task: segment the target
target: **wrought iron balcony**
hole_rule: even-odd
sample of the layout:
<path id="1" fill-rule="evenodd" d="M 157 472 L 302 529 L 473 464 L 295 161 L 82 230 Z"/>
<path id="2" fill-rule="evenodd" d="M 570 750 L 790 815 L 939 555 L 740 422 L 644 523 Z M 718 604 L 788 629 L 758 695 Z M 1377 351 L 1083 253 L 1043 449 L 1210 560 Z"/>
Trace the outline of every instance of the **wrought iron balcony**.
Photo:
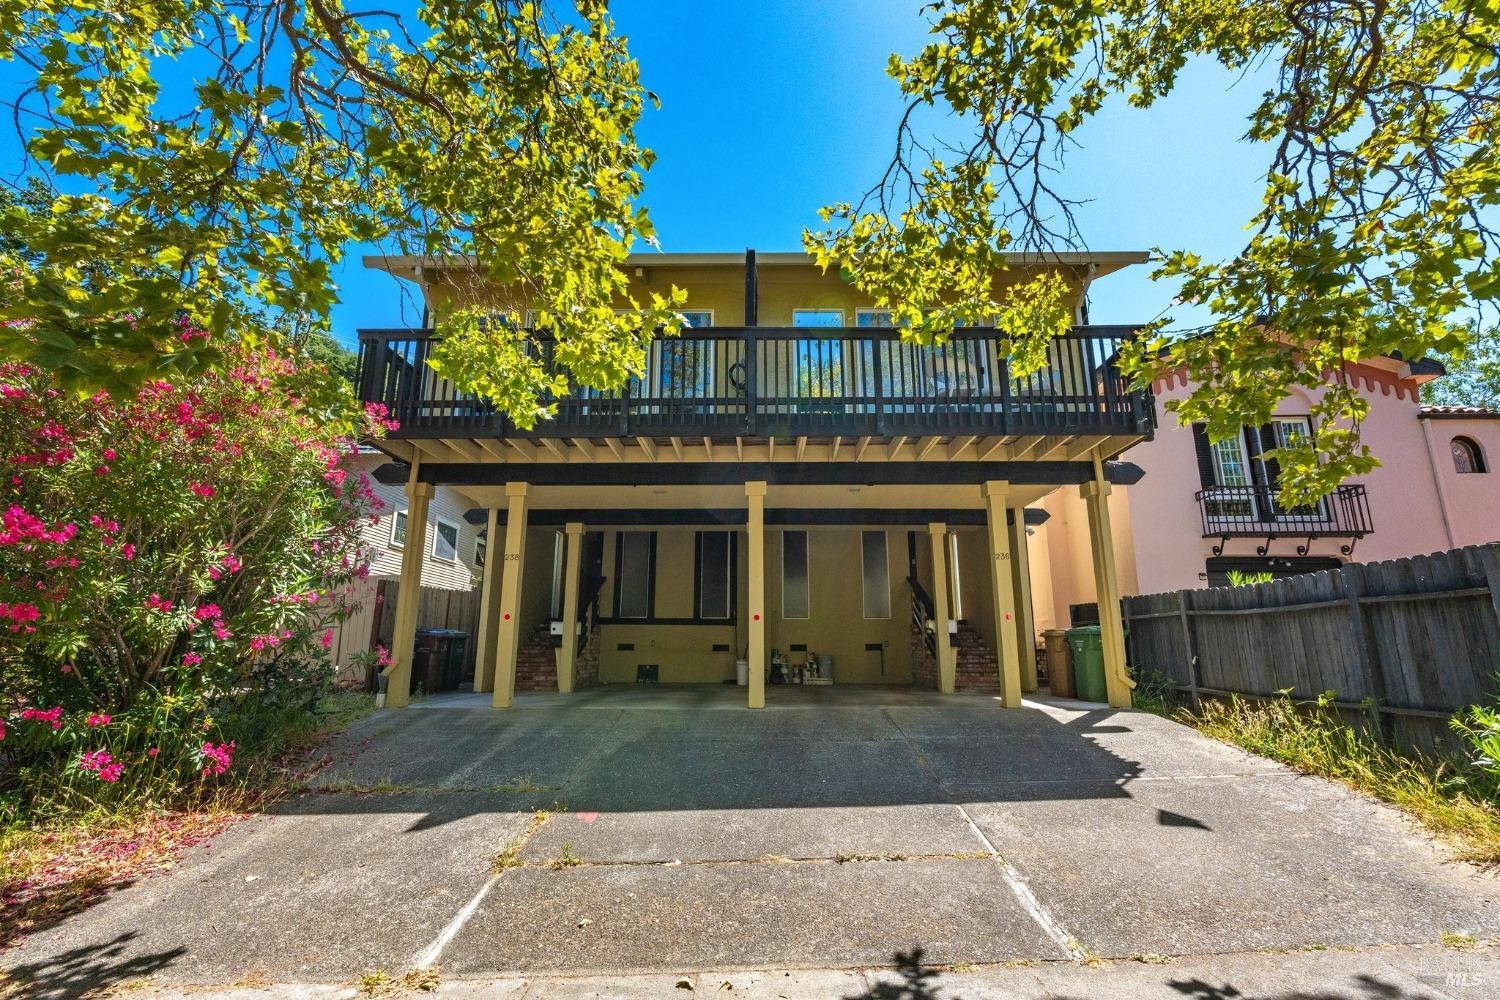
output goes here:
<path id="1" fill-rule="evenodd" d="M 1348 484 L 1339 487 L 1316 503 L 1288 508 L 1278 499 L 1276 487 L 1268 485 L 1210 487 L 1195 493 L 1201 512 L 1203 536 L 1227 539 L 1235 537 L 1343 537 L 1357 539 L 1374 530 L 1365 488 L 1363 484 Z"/>
<path id="2" fill-rule="evenodd" d="M 961 329 L 940 349 L 902 342 L 897 331 L 859 328 L 699 328 L 653 342 L 645 374 L 610 392 L 580 386 L 558 401 L 555 417 L 523 432 L 485 401 L 459 391 L 426 365 L 437 339 L 432 330 L 361 330 L 360 388 L 363 401 L 384 403 L 401 426 L 395 437 L 831 436 L 957 434 L 1012 435 L 1149 435 L 1155 424 L 1150 392 L 1131 391 L 1115 364 L 1121 343 L 1134 334 L 1134 327 L 1078 327 L 1051 343 L 1048 367 L 1024 378 L 1011 377 L 1002 336 L 992 329 Z M 544 365 L 551 364 L 552 344 L 536 341 Z"/>

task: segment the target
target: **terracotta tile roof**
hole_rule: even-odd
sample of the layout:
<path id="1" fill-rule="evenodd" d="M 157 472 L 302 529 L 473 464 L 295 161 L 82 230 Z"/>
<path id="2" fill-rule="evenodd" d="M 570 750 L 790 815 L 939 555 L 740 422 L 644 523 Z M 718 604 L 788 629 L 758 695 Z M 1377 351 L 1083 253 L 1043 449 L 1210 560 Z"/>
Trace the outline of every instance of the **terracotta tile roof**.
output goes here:
<path id="1" fill-rule="evenodd" d="M 1424 405 L 1419 407 L 1419 417 L 1439 417 L 1493 419 L 1500 419 L 1500 410 L 1482 407 L 1466 406 Z"/>

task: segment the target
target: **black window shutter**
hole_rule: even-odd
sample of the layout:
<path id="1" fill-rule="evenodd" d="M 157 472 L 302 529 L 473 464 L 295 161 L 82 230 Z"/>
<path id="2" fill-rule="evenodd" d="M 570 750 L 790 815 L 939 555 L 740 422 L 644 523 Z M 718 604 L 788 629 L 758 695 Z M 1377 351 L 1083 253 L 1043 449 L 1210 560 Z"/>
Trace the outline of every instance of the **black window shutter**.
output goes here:
<path id="1" fill-rule="evenodd" d="M 1266 424 L 1259 427 L 1260 446 L 1259 451 L 1263 452 L 1272 450 L 1278 447 L 1274 424 Z M 1265 458 L 1263 462 L 1267 479 L 1267 484 L 1273 488 L 1279 485 L 1279 464 L 1275 458 Z"/>
<path id="2" fill-rule="evenodd" d="M 1192 427 L 1201 487 L 1205 490 L 1217 485 L 1211 448 L 1205 425 L 1201 423 L 1194 423 Z"/>

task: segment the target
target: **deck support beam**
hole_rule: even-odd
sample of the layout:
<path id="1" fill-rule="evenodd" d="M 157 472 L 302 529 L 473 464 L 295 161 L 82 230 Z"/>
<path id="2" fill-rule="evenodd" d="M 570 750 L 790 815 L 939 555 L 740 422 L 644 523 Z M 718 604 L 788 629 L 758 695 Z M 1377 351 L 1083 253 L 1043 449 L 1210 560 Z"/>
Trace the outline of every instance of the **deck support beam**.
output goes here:
<path id="1" fill-rule="evenodd" d="M 565 543 L 566 547 L 562 631 L 562 644 L 556 651 L 558 693 L 572 693 L 575 684 L 576 658 L 578 646 L 578 613 L 581 554 L 584 526 L 581 522 L 568 522 L 565 526 Z"/>
<path id="2" fill-rule="evenodd" d="M 506 533 L 502 572 L 502 588 L 496 646 L 495 675 L 492 703 L 495 708 L 509 708 L 513 703 L 517 655 L 519 646 L 520 624 L 518 617 L 520 611 L 526 536 L 529 486 L 524 482 L 507 482 L 504 488 L 508 503 Z"/>
<path id="3" fill-rule="evenodd" d="M 987 530 L 990 552 L 998 667 L 1002 704 L 1008 708 L 1019 708 L 1021 704 L 1020 670 L 1015 609 L 1015 598 L 1011 564 L 1013 559 L 1007 522 L 1007 500 L 1009 493 L 1009 483 L 1002 481 L 986 481 L 981 489 L 985 501 L 987 517 Z"/>
<path id="4" fill-rule="evenodd" d="M 1015 620 L 1019 658 L 1020 686 L 1023 693 L 1032 693 L 1038 691 L 1038 684 L 1035 649 L 1035 637 L 1029 559 L 1029 546 L 1023 506 L 1010 508 L 1011 573 L 1016 609 Z"/>
<path id="5" fill-rule="evenodd" d="M 1089 526 L 1108 703 L 1115 708 L 1132 708 L 1131 691 L 1135 686 L 1126 669 L 1123 623 L 1108 504 L 1112 488 L 1105 476 L 1102 464 L 1096 452 L 1093 459 L 1094 479 L 1080 486 L 1080 493 L 1085 501 Z"/>
<path id="6" fill-rule="evenodd" d="M 956 653 L 949 631 L 950 612 L 949 607 L 949 575 L 947 563 L 947 524 L 938 522 L 928 523 L 931 552 L 935 639 L 939 693 L 952 694 L 956 689 Z"/>
<path id="7" fill-rule="evenodd" d="M 764 505 L 768 486 L 763 480 L 745 483 L 747 506 L 747 544 L 748 636 L 747 649 L 748 667 L 747 706 L 752 709 L 764 708 L 766 656 L 765 641 L 765 570 Z"/>
<path id="8" fill-rule="evenodd" d="M 474 691 L 478 693 L 491 692 L 494 684 L 500 610 L 500 596 L 502 591 L 501 572 L 504 563 L 500 555 L 503 550 L 501 537 L 504 532 L 500 522 L 500 508 L 493 507 L 488 510 L 486 556 L 481 585 L 480 612 L 477 629 Z"/>
<path id="9" fill-rule="evenodd" d="M 403 545 L 401 570 L 391 654 L 394 662 L 387 675 L 386 707 L 399 708 L 407 706 L 410 700 L 415 641 L 422 593 L 422 570 L 427 542 L 427 521 L 430 501 L 435 493 L 435 487 L 417 481 L 421 463 L 413 461 L 406 489 L 407 501 L 407 529 Z"/>

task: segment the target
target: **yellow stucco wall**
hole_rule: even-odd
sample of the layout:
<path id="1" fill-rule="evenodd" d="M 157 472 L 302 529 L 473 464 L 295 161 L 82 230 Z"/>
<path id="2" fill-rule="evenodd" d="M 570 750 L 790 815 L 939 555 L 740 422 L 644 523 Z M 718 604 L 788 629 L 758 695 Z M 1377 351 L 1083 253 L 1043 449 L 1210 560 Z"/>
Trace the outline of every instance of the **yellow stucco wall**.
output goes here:
<path id="1" fill-rule="evenodd" d="M 760 263 L 757 268 L 759 326 L 791 326 L 794 308 L 836 308 L 844 311 L 844 326 L 856 326 L 856 310 L 873 304 L 833 270 L 823 273 L 813 264 Z M 729 264 L 642 264 L 628 267 L 630 294 L 644 304 L 652 291 L 666 295 L 674 285 L 687 291 L 686 310 L 713 310 L 715 326 L 743 326 L 745 321 L 745 273 L 742 261 Z M 484 300 L 488 306 L 523 310 L 527 303 L 519 289 L 515 295 L 496 294 L 464 272 L 445 273 L 434 269 L 424 277 L 428 304 L 436 313 L 451 304 L 466 305 Z M 995 285 L 998 295 L 1009 285 L 1028 278 L 1035 270 L 1019 267 L 996 276 Z M 1061 270 L 1077 292 L 1080 286 L 1076 273 L 1066 266 Z"/>
<path id="2" fill-rule="evenodd" d="M 889 618 L 864 619 L 860 527 L 811 527 L 808 531 L 810 610 L 808 619 L 782 620 L 782 528 L 767 528 L 767 646 L 789 653 L 792 644 L 806 644 L 809 652 L 833 655 L 835 683 L 904 684 L 911 680 L 907 612 L 905 529 L 886 529 L 890 608 Z M 747 604 L 743 530 L 735 532 L 737 551 L 737 620 L 735 624 L 613 623 L 602 627 L 600 677 L 604 683 L 634 682 L 637 664 L 657 663 L 662 683 L 712 683 L 734 678 L 735 660 L 745 654 Z M 697 528 L 657 528 L 655 614 L 657 619 L 685 619 L 693 617 L 694 555 Z M 605 535 L 603 608 L 612 616 L 615 598 L 614 565 L 618 534 L 611 530 Z M 873 642 L 882 644 L 882 653 L 864 649 Z M 727 645 L 729 650 L 715 651 L 714 645 Z M 620 650 L 620 644 L 634 645 L 634 649 Z"/>

